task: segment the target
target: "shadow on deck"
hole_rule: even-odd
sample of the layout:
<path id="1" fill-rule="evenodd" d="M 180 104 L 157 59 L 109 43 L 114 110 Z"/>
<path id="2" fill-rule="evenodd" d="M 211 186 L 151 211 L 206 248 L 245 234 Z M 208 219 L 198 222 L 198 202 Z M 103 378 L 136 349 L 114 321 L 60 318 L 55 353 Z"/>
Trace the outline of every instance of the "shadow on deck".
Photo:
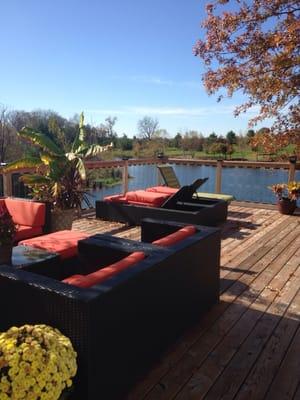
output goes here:
<path id="1" fill-rule="evenodd" d="M 220 275 L 220 303 L 215 306 L 200 319 L 198 324 L 186 332 L 140 380 L 123 399 L 131 400 L 192 400 L 209 399 L 214 400 L 223 398 L 244 400 L 253 399 L 300 399 L 300 290 L 300 218 L 296 216 L 285 216 L 272 209 L 249 207 L 245 208 L 235 205 L 230 207 L 228 222 L 222 226 L 221 264 Z M 88 216 L 75 221 L 73 228 L 93 233 L 108 233 L 136 240 L 140 240 L 140 228 L 97 220 Z"/>

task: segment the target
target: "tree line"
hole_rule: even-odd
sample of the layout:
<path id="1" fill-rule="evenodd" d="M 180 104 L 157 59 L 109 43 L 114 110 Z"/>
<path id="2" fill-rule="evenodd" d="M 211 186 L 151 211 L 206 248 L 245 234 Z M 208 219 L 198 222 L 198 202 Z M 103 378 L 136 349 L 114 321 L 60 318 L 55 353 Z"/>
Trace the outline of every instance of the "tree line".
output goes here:
<path id="1" fill-rule="evenodd" d="M 204 137 L 198 130 L 192 130 L 178 133 L 173 137 L 164 129 L 160 128 L 158 120 L 147 116 L 138 121 L 137 126 L 138 135 L 130 137 L 125 134 L 118 135 L 115 128 L 117 118 L 109 116 L 97 126 L 86 124 L 85 126 L 87 143 L 105 145 L 113 142 L 116 153 L 131 152 L 133 156 L 147 155 L 152 156 L 165 151 L 169 148 L 180 149 L 184 152 L 196 153 L 202 151 L 208 154 L 222 154 L 226 157 L 231 155 L 235 144 L 244 147 L 249 145 L 251 139 L 255 134 L 255 130 L 250 130 L 244 135 L 238 135 L 230 130 L 225 137 L 212 132 L 208 137 Z M 22 127 L 26 126 L 45 134 L 66 150 L 70 149 L 78 130 L 79 122 L 79 114 L 68 119 L 63 117 L 57 112 L 46 110 L 25 111 L 15 110 L 11 111 L 2 105 L 0 109 L 0 163 L 9 162 L 21 158 L 26 154 L 33 155 L 37 152 L 32 146 L 19 138 L 17 133 Z"/>

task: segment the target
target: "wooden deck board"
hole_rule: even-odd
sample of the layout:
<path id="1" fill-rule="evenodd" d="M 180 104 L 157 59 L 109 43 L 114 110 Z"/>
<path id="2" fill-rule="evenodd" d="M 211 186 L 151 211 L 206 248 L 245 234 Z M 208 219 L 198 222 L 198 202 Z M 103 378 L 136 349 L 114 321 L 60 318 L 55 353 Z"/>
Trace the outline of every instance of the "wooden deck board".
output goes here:
<path id="1" fill-rule="evenodd" d="M 300 217 L 280 215 L 274 208 L 251 205 L 246 207 L 238 204 L 229 207 L 228 221 L 222 226 L 221 263 L 221 293 L 220 302 L 198 320 L 199 322 L 170 347 L 153 368 L 132 389 L 126 400 L 166 400 L 235 399 L 239 400 L 254 399 L 300 399 L 300 364 L 299 360 L 300 338 Z M 105 233 L 140 241 L 140 228 L 105 221 L 95 220 L 93 211 L 89 211 L 73 224 L 73 229 L 83 230 L 91 234 Z"/>

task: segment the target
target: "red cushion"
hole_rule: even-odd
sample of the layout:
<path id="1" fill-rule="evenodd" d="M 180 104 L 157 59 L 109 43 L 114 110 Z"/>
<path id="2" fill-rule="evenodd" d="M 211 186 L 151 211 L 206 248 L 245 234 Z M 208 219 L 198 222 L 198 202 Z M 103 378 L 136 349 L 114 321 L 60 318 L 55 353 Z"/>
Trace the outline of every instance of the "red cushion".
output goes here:
<path id="1" fill-rule="evenodd" d="M 159 207 L 168 199 L 169 195 L 160 193 L 148 192 L 144 190 L 136 190 L 138 191 L 131 192 L 127 192 L 125 196 L 128 201 L 131 202 L 143 203 L 147 203 L 151 204 L 156 207 Z"/>
<path id="2" fill-rule="evenodd" d="M 27 239 L 42 235 L 43 233 L 42 227 L 33 227 L 21 225 L 18 225 L 17 227 L 17 231 L 15 237 L 15 241 L 18 242 Z"/>
<path id="3" fill-rule="evenodd" d="M 45 212 L 46 208 L 45 204 L 36 202 L 16 199 L 6 198 L 5 203 L 8 211 L 12 217 L 14 222 L 19 225 L 22 225 L 34 227 L 42 227 L 45 223 Z"/>
<path id="4" fill-rule="evenodd" d="M 22 241 L 18 244 L 30 246 L 37 248 L 43 249 L 51 252 L 60 253 L 61 259 L 65 259 L 73 257 L 78 254 L 78 241 L 89 237 L 89 235 L 83 232 L 66 230 L 64 231 L 60 231 L 45 235 L 35 238 Z"/>
<path id="5" fill-rule="evenodd" d="M 197 230 L 194 226 L 187 226 L 185 227 L 180 229 L 174 233 L 171 234 L 164 237 L 153 242 L 153 244 L 164 247 L 167 247 L 175 244 L 186 238 L 195 234 Z"/>
<path id="6" fill-rule="evenodd" d="M 179 189 L 173 188 L 166 186 L 158 186 L 154 187 L 151 187 L 146 189 L 146 191 L 160 193 L 171 195 L 175 194 Z"/>
<path id="7" fill-rule="evenodd" d="M 118 273 L 137 263 L 145 258 L 145 252 L 134 252 L 128 256 L 123 259 L 104 268 L 98 270 L 90 274 L 86 275 L 74 275 L 63 280 L 63 282 L 76 286 L 84 288 L 87 288 L 103 282 L 104 281 L 114 276 Z"/>
<path id="8" fill-rule="evenodd" d="M 124 203 L 124 202 L 126 203 L 127 202 L 126 197 L 125 197 L 122 195 L 111 195 L 113 196 L 108 196 L 104 197 L 104 201 L 116 202 L 120 202 Z"/>

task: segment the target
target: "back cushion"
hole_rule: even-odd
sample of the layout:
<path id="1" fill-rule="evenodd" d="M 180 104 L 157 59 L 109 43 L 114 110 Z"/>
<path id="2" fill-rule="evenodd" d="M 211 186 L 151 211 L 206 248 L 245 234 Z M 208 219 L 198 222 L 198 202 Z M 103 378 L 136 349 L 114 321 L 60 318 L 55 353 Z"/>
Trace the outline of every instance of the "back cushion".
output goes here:
<path id="1" fill-rule="evenodd" d="M 193 235 L 196 233 L 197 229 L 193 226 L 187 226 L 185 227 L 180 229 L 174 233 L 171 234 L 164 237 L 153 242 L 153 244 L 164 247 L 172 246 L 188 237 Z"/>
<path id="2" fill-rule="evenodd" d="M 167 194 L 151 192 L 148 192 L 144 190 L 136 190 L 138 191 L 131 192 L 127 192 L 125 196 L 128 201 L 138 202 L 143 203 L 147 203 L 151 204 L 156 207 L 159 207 L 168 199 L 169 195 Z"/>
<path id="3" fill-rule="evenodd" d="M 97 284 L 99 284 L 131 266 L 132 266 L 145 258 L 145 252 L 134 252 L 128 256 L 123 259 L 104 268 L 98 270 L 90 274 L 86 275 L 74 275 L 63 280 L 63 282 L 73 285 L 78 287 L 85 288 L 91 287 Z"/>
<path id="4" fill-rule="evenodd" d="M 6 206 L 15 223 L 21 225 L 36 227 L 44 226 L 45 222 L 45 217 L 46 205 L 41 203 L 23 200 L 6 198 L 5 201 Z"/>
<path id="5" fill-rule="evenodd" d="M 179 189 L 174 188 L 166 186 L 157 186 L 155 187 L 151 187 L 146 189 L 146 191 L 150 192 L 161 193 L 165 194 L 172 195 L 178 192 Z"/>

